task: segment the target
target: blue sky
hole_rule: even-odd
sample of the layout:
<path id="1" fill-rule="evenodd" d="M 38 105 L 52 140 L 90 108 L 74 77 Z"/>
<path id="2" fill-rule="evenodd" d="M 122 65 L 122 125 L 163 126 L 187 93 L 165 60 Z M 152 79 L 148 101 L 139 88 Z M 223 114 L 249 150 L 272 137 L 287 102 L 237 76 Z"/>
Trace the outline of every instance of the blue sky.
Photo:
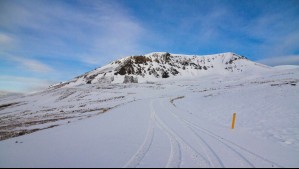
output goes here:
<path id="1" fill-rule="evenodd" d="M 45 88 L 51 84 L 67 80 L 122 57 L 131 55 L 144 54 L 156 51 L 165 51 L 173 53 L 196 54 L 200 55 L 224 52 L 234 52 L 245 56 L 252 60 L 273 66 L 283 64 L 292 64 L 299 65 L 299 1 L 281 0 L 193 0 L 107 0 L 103 1 L 97 0 L 92 1 L 86 0 L 79 1 L 71 0 L 28 0 L 24 1 L 12 0 L 0 0 L 0 90 L 4 91 L 25 92 L 30 92 Z"/>

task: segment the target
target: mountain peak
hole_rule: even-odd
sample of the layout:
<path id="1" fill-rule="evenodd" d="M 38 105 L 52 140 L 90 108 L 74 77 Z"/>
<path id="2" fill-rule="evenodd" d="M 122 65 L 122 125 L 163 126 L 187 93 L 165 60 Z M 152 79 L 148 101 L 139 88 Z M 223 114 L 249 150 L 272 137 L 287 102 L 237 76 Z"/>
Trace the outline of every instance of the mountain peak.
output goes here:
<path id="1" fill-rule="evenodd" d="M 140 83 L 152 81 L 153 82 L 165 79 L 184 78 L 192 78 L 204 75 L 237 73 L 269 69 L 267 66 L 255 63 L 249 60 L 245 57 L 232 52 L 229 52 L 202 56 L 196 55 L 173 54 L 166 52 L 153 52 L 148 54 L 142 55 L 129 56 L 115 61 L 105 66 L 101 67 L 77 77 L 71 81 L 52 86 L 52 87 L 73 86 L 83 84 L 106 83 Z"/>

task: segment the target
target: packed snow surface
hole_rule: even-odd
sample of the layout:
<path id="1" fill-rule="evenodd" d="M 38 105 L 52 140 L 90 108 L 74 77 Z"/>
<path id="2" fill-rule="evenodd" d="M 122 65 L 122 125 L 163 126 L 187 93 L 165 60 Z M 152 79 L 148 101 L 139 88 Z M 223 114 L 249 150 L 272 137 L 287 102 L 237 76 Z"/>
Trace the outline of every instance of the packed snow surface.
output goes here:
<path id="1" fill-rule="evenodd" d="M 42 92 L 16 98 L 0 98 L 0 148 L 0 167 L 299 167 L 299 69 L 269 69 L 271 70 L 248 71 L 235 74 L 210 74 L 188 78 L 167 79 L 156 82 L 147 82 L 135 84 L 92 83 L 46 90 Z M 235 111 L 237 115 L 235 129 L 231 129 L 232 116 Z"/>

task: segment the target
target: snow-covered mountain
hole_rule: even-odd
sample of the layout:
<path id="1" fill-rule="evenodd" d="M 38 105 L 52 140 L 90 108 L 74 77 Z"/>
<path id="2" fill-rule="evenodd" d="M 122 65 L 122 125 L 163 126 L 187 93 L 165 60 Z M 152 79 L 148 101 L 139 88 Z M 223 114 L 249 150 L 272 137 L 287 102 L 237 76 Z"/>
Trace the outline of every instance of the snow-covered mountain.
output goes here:
<path id="1" fill-rule="evenodd" d="M 165 52 L 155 52 L 149 54 L 137 56 L 129 56 L 113 62 L 105 66 L 101 67 L 77 77 L 70 81 L 54 85 L 51 87 L 73 86 L 85 84 L 106 83 L 139 83 L 160 81 L 166 79 L 187 78 L 215 74 L 225 74 L 247 72 L 249 71 L 254 72 L 270 69 L 268 66 L 256 63 L 249 60 L 245 57 L 231 52 L 218 54 L 201 56 L 193 55 L 172 54 Z"/>
<path id="2" fill-rule="evenodd" d="M 46 167 L 69 167 L 118 168 L 123 167 L 136 168 L 148 167 L 146 168 L 163 167 L 176 168 L 181 167 L 190 168 L 209 167 L 213 168 L 240 167 L 272 167 L 299 167 L 299 103 L 299 67 L 287 66 L 272 68 L 251 61 L 234 53 L 227 53 L 205 56 L 192 56 L 164 53 L 152 53 L 142 56 L 132 56 L 124 58 L 75 78 L 71 81 L 55 85 L 48 89 L 37 93 L 15 97 L 0 97 L 0 168 L 25 167 L 31 168 Z M 233 112 L 237 114 L 235 129 L 231 129 Z"/>

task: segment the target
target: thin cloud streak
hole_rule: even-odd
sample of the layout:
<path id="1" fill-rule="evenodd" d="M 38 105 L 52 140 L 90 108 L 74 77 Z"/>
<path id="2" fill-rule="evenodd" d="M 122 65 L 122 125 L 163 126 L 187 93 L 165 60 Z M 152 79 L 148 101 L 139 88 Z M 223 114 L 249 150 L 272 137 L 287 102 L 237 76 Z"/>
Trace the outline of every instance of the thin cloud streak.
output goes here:
<path id="1" fill-rule="evenodd" d="M 289 56 L 285 56 L 275 57 L 259 60 L 255 62 L 257 62 L 271 66 L 288 65 L 299 65 L 299 55 L 293 55 Z"/>
<path id="2" fill-rule="evenodd" d="M 1 26 L 7 29 L 12 28 L 19 35 L 19 39 L 24 47 L 20 50 L 24 53 L 46 53 L 57 58 L 62 57 L 78 60 L 85 62 L 85 60 L 99 60 L 93 64 L 98 64 L 111 61 L 121 56 L 135 53 L 141 51 L 142 47 L 140 42 L 146 31 L 142 27 L 128 12 L 115 2 L 105 1 L 77 1 L 81 4 L 79 8 L 63 1 L 31 1 L 24 3 L 12 4 L 8 4 L 11 8 L 18 9 L 23 16 L 19 16 L 18 13 L 11 12 L 6 13 L 6 17 L 2 16 L 0 20 L 2 22 Z M 23 31 L 24 29 L 36 32 L 35 37 Z M 88 59 L 84 58 L 88 55 Z"/>
<path id="3" fill-rule="evenodd" d="M 15 37 L 14 39 L 11 35 L 0 32 L 0 51 L 5 51 L 10 50 L 16 47 L 17 43 L 15 39 Z"/>
<path id="4" fill-rule="evenodd" d="M 0 34 L 0 45 L 11 45 L 9 44 L 13 43 L 13 38 L 12 38 L 9 36 L 5 34 L 1 33 Z"/>
<path id="5" fill-rule="evenodd" d="M 6 87 L 6 90 L 4 91 L 23 93 L 30 93 L 35 92 L 46 89 L 48 87 L 52 84 L 54 83 L 50 81 L 45 79 L 32 78 L 13 76 L 0 76 L 0 88 L 4 87 L 2 86 Z"/>
<path id="6" fill-rule="evenodd" d="M 39 61 L 31 59 L 26 59 L 22 57 L 14 57 L 16 56 L 10 58 L 10 59 L 18 64 L 19 64 L 25 68 L 25 69 L 36 72 L 45 73 L 49 72 L 54 70 L 54 69 L 47 65 L 42 63 Z"/>

